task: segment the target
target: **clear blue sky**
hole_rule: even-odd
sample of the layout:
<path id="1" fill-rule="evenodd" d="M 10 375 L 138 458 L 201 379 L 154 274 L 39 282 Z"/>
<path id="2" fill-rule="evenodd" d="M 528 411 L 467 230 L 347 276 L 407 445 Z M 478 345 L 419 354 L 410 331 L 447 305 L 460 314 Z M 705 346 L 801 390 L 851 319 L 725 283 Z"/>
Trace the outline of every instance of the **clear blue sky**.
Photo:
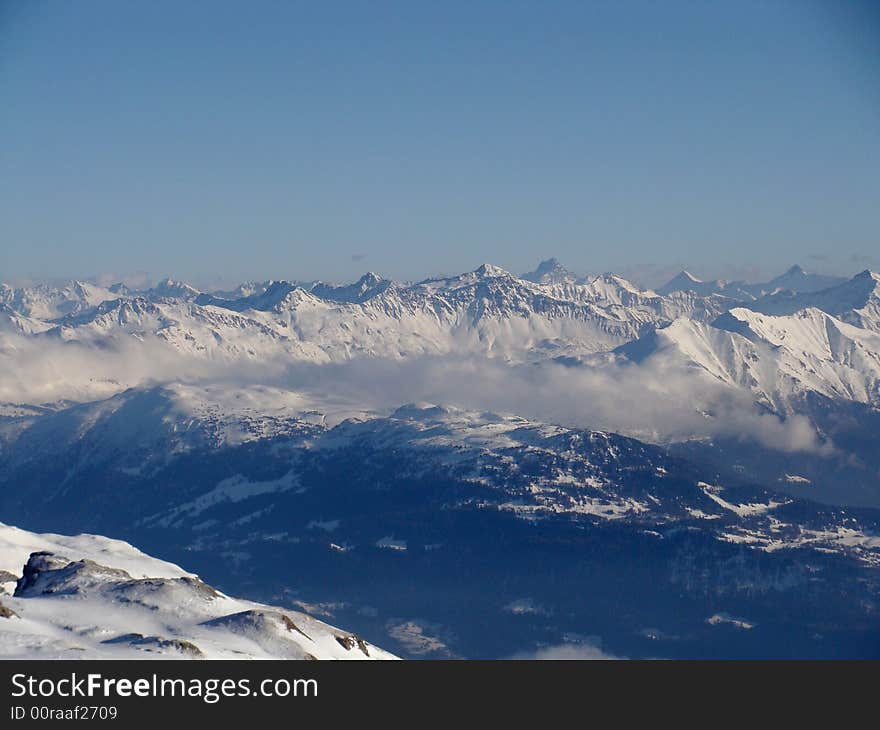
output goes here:
<path id="1" fill-rule="evenodd" d="M 756 267 L 771 271 L 797 261 L 814 269 L 855 271 L 880 261 L 880 3 L 844 1 L 620 2 L 245 2 L 0 0 L 0 278 L 142 271 L 197 280 L 284 277 L 346 279 L 368 269 L 399 278 L 465 270 L 487 260 L 519 273 L 551 254 L 578 271 L 628 270 L 643 264 L 685 264 L 706 275 Z"/>

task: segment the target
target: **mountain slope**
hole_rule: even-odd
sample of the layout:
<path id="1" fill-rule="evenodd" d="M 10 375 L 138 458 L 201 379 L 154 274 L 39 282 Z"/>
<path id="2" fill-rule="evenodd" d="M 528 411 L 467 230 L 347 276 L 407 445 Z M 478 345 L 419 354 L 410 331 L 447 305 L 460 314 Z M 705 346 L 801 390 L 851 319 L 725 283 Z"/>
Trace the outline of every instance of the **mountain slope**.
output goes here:
<path id="1" fill-rule="evenodd" d="M 246 658 L 389 659 L 394 657 L 352 634 L 336 629 L 305 614 L 228 597 L 175 565 L 149 557 L 127 543 L 94 535 L 65 536 L 36 534 L 0 524 L 0 575 L 5 578 L 0 587 L 14 589 L 14 594 L 0 596 L 0 658 Z"/>
<path id="2" fill-rule="evenodd" d="M 679 320 L 617 350 L 634 361 L 643 362 L 652 358 L 678 358 L 682 368 L 697 368 L 725 384 L 746 389 L 754 395 L 757 401 L 772 411 L 780 413 L 797 413 L 806 393 L 816 393 L 833 400 L 845 400 L 877 406 L 880 402 L 880 336 L 843 322 L 817 309 L 805 309 L 788 316 L 773 317 L 740 308 L 730 310 L 710 324 Z"/>
<path id="3" fill-rule="evenodd" d="M 79 281 L 72 281 L 59 286 L 39 283 L 31 286 L 15 287 L 0 283 L 0 303 L 26 317 L 42 320 L 50 320 L 66 315 L 78 313 L 117 296 L 111 290 L 91 283 Z"/>
<path id="4" fill-rule="evenodd" d="M 726 281 L 722 280 L 702 281 L 687 271 L 681 271 L 667 283 L 657 289 L 658 293 L 665 295 L 678 291 L 689 291 L 705 296 L 717 294 L 739 301 L 746 302 L 785 291 L 792 293 L 811 293 L 845 283 L 846 278 L 809 273 L 796 264 L 782 274 L 766 282 L 750 283 L 742 281 Z"/>
<path id="5" fill-rule="evenodd" d="M 700 330 L 738 303 L 723 282 L 707 286 L 684 274 L 690 284 L 662 294 L 642 290 L 618 276 L 606 275 L 574 280 L 551 259 L 535 272 L 541 283 L 520 279 L 490 264 L 457 276 L 400 285 L 370 273 L 351 285 L 337 286 L 279 281 L 244 286 L 223 296 L 202 293 L 170 279 L 143 293 L 114 288 L 104 290 L 77 283 L 64 288 L 4 289 L 7 302 L 0 312 L 0 361 L 22 381 L 0 396 L 12 401 L 12 391 L 35 392 L 20 399 L 36 404 L 61 398 L 87 399 L 141 384 L 163 372 L 204 373 L 258 371 L 258 378 L 294 363 L 331 364 L 367 358 L 399 361 L 429 356 L 486 356 L 509 363 L 529 363 L 557 359 L 582 359 L 629 344 L 677 320 L 689 320 Z M 880 301 L 877 276 L 867 271 L 844 284 L 821 291 L 798 294 L 779 291 L 741 305 L 766 314 L 790 315 L 807 308 L 820 309 L 843 323 L 880 332 Z M 871 384 L 830 382 L 817 389 L 829 395 L 871 390 Z M 793 268 L 776 283 L 805 281 L 813 287 L 820 279 Z M 24 312 L 58 313 L 48 320 Z M 28 360 L 40 361 L 29 380 Z M 69 359 L 82 367 L 56 367 Z M 742 361 L 731 367 L 747 369 Z M 808 355 L 823 360 L 822 352 Z"/>
<path id="6" fill-rule="evenodd" d="M 540 262 L 534 271 L 525 273 L 520 276 L 521 279 L 540 284 L 552 284 L 575 283 L 578 277 L 566 268 L 556 258 L 550 258 Z"/>
<path id="7" fill-rule="evenodd" d="M 25 343 L 0 352 L 12 371 L 26 373 L 15 361 L 25 350 L 34 352 L 60 344 L 70 344 L 78 362 L 91 353 L 97 362 L 87 368 L 88 386 L 76 368 L 60 368 L 33 383 L 77 399 L 91 386 L 97 398 L 107 393 L 102 384 L 112 380 L 122 387 L 143 383 L 141 363 L 158 363 L 157 368 L 174 369 L 174 360 L 184 358 L 175 368 L 187 372 L 203 361 L 211 369 L 226 367 L 238 369 L 250 363 L 268 369 L 290 362 L 337 363 L 359 358 L 402 359 L 452 354 L 488 356 L 514 362 L 527 362 L 562 356 L 578 356 L 608 350 L 643 334 L 649 328 L 683 316 L 707 322 L 725 310 L 724 300 L 679 293 L 664 297 L 641 290 L 619 277 L 604 276 L 573 283 L 539 285 L 518 279 L 496 267 L 486 266 L 465 274 L 403 286 L 370 275 L 350 287 L 329 287 L 320 283 L 310 290 L 281 280 L 235 300 L 205 294 L 194 296 L 187 288 L 179 298 L 137 294 L 116 297 L 46 323 L 46 331 L 17 322 L 13 330 Z M 41 367 L 66 359 L 64 351 L 43 360 Z M 114 356 L 132 367 L 111 368 Z M 166 294 L 175 291 L 176 284 L 165 282 Z M 108 375 L 100 383 L 94 373 L 105 371 Z M 80 377 L 65 391 L 65 382 Z"/>
<path id="8" fill-rule="evenodd" d="M 765 314 L 780 315 L 791 314 L 806 308 L 816 308 L 834 316 L 852 325 L 880 333 L 880 274 L 865 270 L 849 280 L 830 288 L 806 293 L 776 292 L 747 305 L 751 309 Z"/>
<path id="9" fill-rule="evenodd" d="M 725 288 L 725 282 L 719 280 L 705 281 L 699 279 L 686 270 L 682 270 L 667 283 L 656 289 L 658 294 L 665 295 L 681 291 L 689 291 L 704 296 L 722 293 Z"/>
<path id="10" fill-rule="evenodd" d="M 564 428 L 507 415 L 423 405 L 404 406 L 387 417 L 345 420 L 330 426 L 291 410 L 287 419 L 241 429 L 253 438 L 184 441 L 180 451 L 146 433 L 173 434 L 235 419 L 235 413 L 179 407 L 140 409 L 142 451 L 120 449 L 106 437 L 115 411 L 93 407 L 76 418 L 89 425 L 80 450 L 76 443 L 21 466 L 14 451 L 25 448 L 25 430 L 5 453 L 13 459 L 0 475 L 3 514 L 49 529 L 75 521 L 91 530 L 119 535 L 191 565 L 226 591 L 249 594 L 253 599 L 330 618 L 407 657 L 500 657 L 577 636 L 601 635 L 611 652 L 627 656 L 711 656 L 726 651 L 738 656 L 824 656 L 852 649 L 848 631 L 862 640 L 876 625 L 871 601 L 878 587 L 880 517 L 876 511 L 826 507 L 807 501 L 817 487 L 791 469 L 792 481 L 771 490 L 671 455 L 664 449 L 610 433 Z M 759 626 L 747 636 L 708 619 L 723 613 Z M 172 403 L 195 396 L 165 389 L 151 396 Z M 44 435 L 53 431 L 62 414 L 40 415 Z M 206 636 L 190 639 L 205 652 Z M 165 636 L 149 626 L 137 634 Z"/>
<path id="11" fill-rule="evenodd" d="M 798 265 L 795 265 L 782 274 L 763 284 L 755 284 L 750 287 L 753 295 L 757 297 L 781 290 L 787 290 L 800 293 L 808 293 L 822 290 L 842 284 L 846 281 L 845 277 L 822 275 L 808 272 Z"/>

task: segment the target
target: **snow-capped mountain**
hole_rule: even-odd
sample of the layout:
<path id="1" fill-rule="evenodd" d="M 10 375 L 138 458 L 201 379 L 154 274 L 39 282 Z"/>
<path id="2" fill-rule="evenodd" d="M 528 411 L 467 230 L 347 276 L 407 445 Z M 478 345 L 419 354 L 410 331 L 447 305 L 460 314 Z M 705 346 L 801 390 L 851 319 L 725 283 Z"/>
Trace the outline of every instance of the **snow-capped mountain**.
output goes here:
<path id="1" fill-rule="evenodd" d="M 242 285 L 238 290 L 218 294 L 201 293 L 187 284 L 167 279 L 147 291 L 131 291 L 120 286 L 105 289 L 78 282 L 62 287 L 3 288 L 4 331 L 105 347 L 119 344 L 120 340 L 156 341 L 184 354 L 217 359 L 280 357 L 317 362 L 336 362 L 362 356 L 396 358 L 452 352 L 476 352 L 524 361 L 547 356 L 577 356 L 610 350 L 682 317 L 706 324 L 731 307 L 729 285 L 699 282 L 683 271 L 686 286 L 671 283 L 656 293 L 642 290 L 620 277 L 606 275 L 577 279 L 551 258 L 526 278 L 517 278 L 490 264 L 459 276 L 399 285 L 370 272 L 350 286 L 284 281 Z M 866 311 L 844 316 L 842 308 L 855 308 L 855 299 L 864 294 L 865 282 L 848 282 L 839 293 L 800 295 L 772 294 L 753 305 L 767 314 L 813 306 L 859 326 L 873 326 L 876 304 L 858 304 Z M 792 282 L 807 277 L 799 268 L 778 279 Z M 859 290 L 847 295 L 846 287 Z"/>
<path id="2" fill-rule="evenodd" d="M 794 265 L 784 273 L 763 284 L 748 285 L 755 298 L 783 290 L 801 293 L 810 293 L 830 288 L 842 284 L 846 281 L 845 277 L 824 275 L 808 272 L 798 265 Z"/>
<path id="3" fill-rule="evenodd" d="M 336 302 L 361 303 L 381 293 L 390 287 L 392 283 L 390 280 L 384 279 L 374 272 L 368 272 L 355 283 L 348 285 L 334 285 L 321 282 L 316 283 L 309 288 L 312 293 L 321 298 Z"/>
<path id="4" fill-rule="evenodd" d="M 292 282 L 276 281 L 250 295 L 230 300 L 184 288 L 178 297 L 169 296 L 180 288 L 167 282 L 149 293 L 110 298 L 94 306 L 53 318 L 43 334 L 46 338 L 104 347 L 120 345 L 123 340 L 154 341 L 184 354 L 212 358 L 248 358 L 257 360 L 276 357 L 317 362 L 336 362 L 362 356 L 396 358 L 452 352 L 479 353 L 521 360 L 550 355 L 583 354 L 606 350 L 637 337 L 648 328 L 683 316 L 708 321 L 724 311 L 723 302 L 680 292 L 665 298 L 639 289 L 619 277 L 602 276 L 575 283 L 540 285 L 519 279 L 496 267 L 484 266 L 463 275 L 402 286 L 369 274 L 351 286 L 333 287 L 319 283 L 308 290 Z"/>
<path id="5" fill-rule="evenodd" d="M 6 284 L 0 284 L 0 304 L 25 317 L 40 320 L 51 320 L 65 315 L 78 313 L 115 297 L 115 293 L 106 288 L 82 281 L 73 281 L 60 286 L 39 283 L 32 286 L 20 287 L 12 287 Z"/>
<path id="6" fill-rule="evenodd" d="M 692 292 L 704 296 L 723 293 L 728 283 L 721 280 L 702 281 L 686 270 L 682 270 L 667 283 L 656 289 L 657 293 L 663 295 L 667 295 L 676 292 Z"/>
<path id="7" fill-rule="evenodd" d="M 751 309 L 768 314 L 780 315 L 791 314 L 810 307 L 818 309 L 856 326 L 880 333 L 880 274 L 865 270 L 851 279 L 830 288 L 806 293 L 783 291 L 768 295 L 748 305 Z"/>
<path id="8" fill-rule="evenodd" d="M 153 300 L 160 299 L 171 299 L 188 301 L 197 298 L 201 293 L 194 287 L 184 282 L 166 278 L 154 286 L 143 293 L 147 298 Z"/>
<path id="9" fill-rule="evenodd" d="M 731 285 L 707 287 L 708 295 L 682 289 L 663 294 L 641 289 L 620 277 L 608 274 L 575 280 L 559 274 L 558 262 L 547 260 L 539 267 L 544 283 L 523 280 L 489 264 L 457 276 L 400 284 L 369 273 L 350 286 L 280 281 L 241 286 L 242 297 L 224 298 L 169 279 L 144 292 L 102 290 L 78 284 L 58 288 L 5 289 L 7 302 L 0 313 L 0 360 L 13 379 L 0 385 L 0 398 L 15 404 L 102 398 L 155 380 L 210 379 L 224 373 L 247 373 L 257 381 L 283 372 L 293 364 L 337 364 L 372 360 L 406 362 L 428 357 L 486 357 L 508 364 L 562 362 L 592 367 L 622 355 L 642 363 L 649 353 L 674 347 L 682 353 L 680 375 L 701 371 L 754 396 L 758 405 L 783 415 L 795 413 L 804 394 L 877 406 L 877 334 L 880 330 L 880 300 L 877 275 L 867 271 L 831 288 L 801 294 L 783 290 L 742 303 L 727 295 Z M 770 284 L 805 282 L 812 287 L 822 280 L 795 267 Z M 59 313 L 59 301 L 70 311 L 48 319 L 27 312 Z"/>
<path id="10" fill-rule="evenodd" d="M 750 391 L 758 402 L 772 412 L 797 413 L 803 397 L 809 393 L 816 393 L 833 400 L 839 399 L 880 406 L 880 335 L 846 323 L 818 309 L 808 308 L 787 316 L 768 316 L 741 307 L 730 310 L 709 324 L 685 319 L 678 320 L 620 348 L 618 352 L 639 362 L 654 358 L 678 358 L 682 368 L 696 368 L 723 383 Z"/>
<path id="11" fill-rule="evenodd" d="M 206 381 L 230 375 L 256 383 L 279 378 L 292 366 L 377 362 L 416 362 L 424 358 L 479 357 L 509 365 L 555 363 L 574 364 L 605 375 L 621 355 L 633 362 L 657 362 L 660 350 L 671 368 L 673 349 L 679 352 L 676 374 L 686 377 L 707 375 L 753 398 L 759 407 L 785 416 L 800 412 L 804 396 L 813 394 L 836 401 L 877 406 L 877 334 L 880 330 L 878 276 L 868 271 L 832 288 L 798 294 L 783 290 L 742 302 L 729 295 L 733 284 L 714 283 L 702 294 L 680 287 L 665 294 L 643 289 L 611 274 L 573 279 L 551 258 L 533 272 L 542 283 L 521 279 L 488 264 L 460 275 L 408 284 L 393 282 L 372 273 L 349 285 L 279 281 L 243 285 L 236 291 L 210 295 L 171 279 L 142 292 L 71 285 L 55 291 L 47 288 L 19 289 L 0 312 L 0 362 L 12 378 L 0 383 L 0 399 L 17 405 L 102 399 L 128 388 L 158 381 Z M 814 286 L 827 281 L 795 267 L 768 284 Z M 23 312 L 58 312 L 57 301 L 68 302 L 69 313 L 44 320 Z"/>
<path id="12" fill-rule="evenodd" d="M 680 272 L 668 282 L 656 290 L 661 294 L 667 294 L 678 291 L 689 291 L 705 296 L 713 294 L 723 295 L 738 301 L 747 302 L 780 292 L 807 293 L 815 292 L 845 283 L 846 278 L 806 272 L 800 265 L 794 265 L 784 273 L 766 282 L 750 283 L 743 281 L 732 281 L 718 280 L 702 281 L 686 270 Z"/>
<path id="13" fill-rule="evenodd" d="M 0 332 L 22 335 L 32 335 L 50 329 L 52 325 L 42 320 L 25 316 L 4 304 L 0 304 Z"/>
<path id="14" fill-rule="evenodd" d="M 95 535 L 68 536 L 32 533 L 0 523 L 0 658 L 80 658 L 84 659 L 163 658 L 217 659 L 228 658 L 359 659 L 393 659 L 392 655 L 347 632 L 334 628 L 303 613 L 229 597 L 173 564 L 148 556 L 127 543 Z"/>
<path id="15" fill-rule="evenodd" d="M 210 295 L 222 299 L 230 300 L 243 298 L 264 292 L 271 282 L 265 281 L 263 282 L 244 282 L 231 289 L 224 290 L 222 289 L 215 289 L 207 293 Z"/>

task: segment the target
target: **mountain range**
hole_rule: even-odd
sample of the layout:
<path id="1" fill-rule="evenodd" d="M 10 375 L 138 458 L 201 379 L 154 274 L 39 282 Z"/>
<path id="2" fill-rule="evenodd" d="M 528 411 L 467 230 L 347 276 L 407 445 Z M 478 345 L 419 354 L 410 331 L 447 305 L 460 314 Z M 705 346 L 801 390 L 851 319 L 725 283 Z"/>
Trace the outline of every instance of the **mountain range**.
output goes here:
<path id="1" fill-rule="evenodd" d="M 809 275 L 797 267 L 765 285 L 751 285 L 751 299 L 733 297 L 728 286 L 695 291 L 675 284 L 682 274 L 658 293 L 640 288 L 612 274 L 574 280 L 552 259 L 530 274 L 542 283 L 515 277 L 491 265 L 454 277 L 401 285 L 370 273 L 351 285 L 276 281 L 239 288 L 246 295 L 229 298 L 168 280 L 148 290 L 104 289 L 77 281 L 61 287 L 0 288 L 0 343 L 13 368 L 19 349 L 31 350 L 52 342 L 105 352 L 128 345 L 151 346 L 159 359 L 183 356 L 213 363 L 337 363 L 363 358 L 405 359 L 422 356 L 460 354 L 487 356 L 510 362 L 534 362 L 611 353 L 621 347 L 645 357 L 652 346 L 677 347 L 689 362 L 723 381 L 752 389 L 758 401 L 782 411 L 784 403 L 809 391 L 873 405 L 877 402 L 877 339 L 880 328 L 879 276 L 867 271 L 823 289 L 815 289 L 832 278 Z M 32 402 L 84 396 L 83 390 L 100 396 L 146 380 L 115 372 L 107 388 L 90 372 L 91 387 L 67 371 L 51 387 L 28 398 Z M 785 375 L 774 382 L 756 376 L 748 361 L 758 356 L 767 374 L 780 369 Z M 779 289 L 780 281 L 803 289 Z M 40 382 L 21 385 L 39 391 Z M 753 313 L 769 315 L 758 322 Z"/>
<path id="2" fill-rule="evenodd" d="M 350 284 L 290 281 L 247 282 L 227 291 L 204 291 L 172 279 L 142 290 L 77 282 L 0 289 L 0 518 L 40 532 L 111 534 L 194 570 L 221 589 L 261 603 L 254 611 L 312 614 L 344 626 L 403 657 L 505 657 L 585 644 L 622 657 L 880 656 L 876 640 L 880 576 L 880 276 L 866 271 L 846 280 L 810 274 L 797 267 L 764 284 L 700 282 L 685 272 L 654 292 L 611 274 L 577 277 L 551 258 L 521 277 L 488 264 L 462 274 L 406 284 L 369 273 Z M 193 641 L 207 656 L 217 652 L 193 617 L 170 637 L 149 626 L 138 634 Z M 86 551 L 48 547 L 62 573 L 83 557 L 114 569 Z M 116 583 L 99 587 L 93 600 L 115 602 Z M 123 651 L 143 651 L 129 640 Z"/>

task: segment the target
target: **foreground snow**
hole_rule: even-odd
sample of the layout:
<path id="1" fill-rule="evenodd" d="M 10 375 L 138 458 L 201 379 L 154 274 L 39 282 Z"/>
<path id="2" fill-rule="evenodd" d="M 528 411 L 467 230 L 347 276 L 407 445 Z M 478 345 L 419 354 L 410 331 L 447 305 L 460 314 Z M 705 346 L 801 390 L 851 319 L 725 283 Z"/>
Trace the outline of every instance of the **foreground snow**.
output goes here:
<path id="1" fill-rule="evenodd" d="M 125 542 L 94 535 L 67 536 L 31 533 L 0 523 L 0 658 L 107 658 L 188 658 L 390 659 L 394 656 L 357 637 L 298 612 L 228 597 L 179 567 L 144 554 Z"/>

